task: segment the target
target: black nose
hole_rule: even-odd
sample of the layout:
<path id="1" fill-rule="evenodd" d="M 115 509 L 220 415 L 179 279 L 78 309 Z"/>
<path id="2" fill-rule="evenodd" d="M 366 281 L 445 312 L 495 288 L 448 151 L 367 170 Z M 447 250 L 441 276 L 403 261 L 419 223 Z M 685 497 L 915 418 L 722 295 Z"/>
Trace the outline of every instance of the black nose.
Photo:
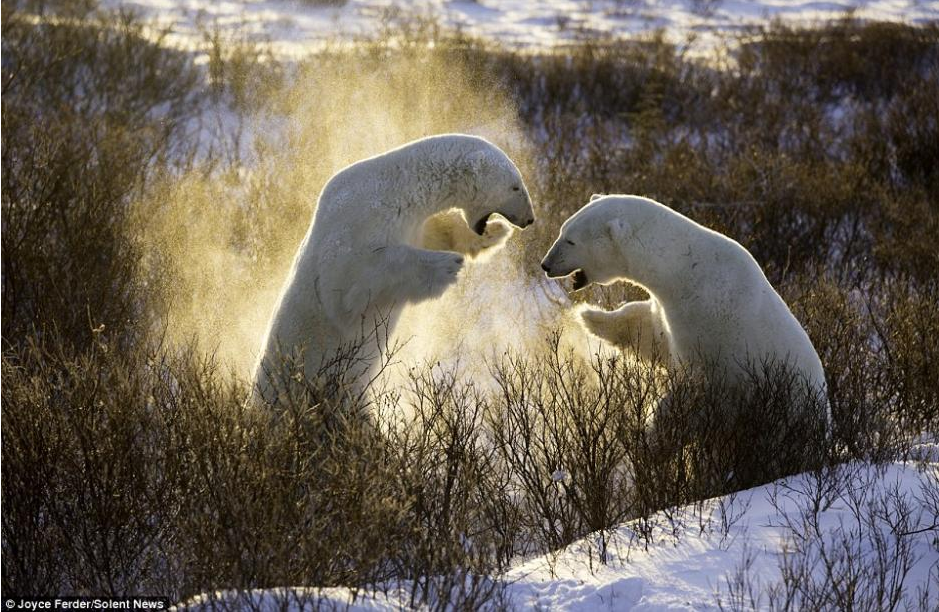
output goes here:
<path id="1" fill-rule="evenodd" d="M 533 224 L 534 223 L 534 219 L 535 218 L 531 217 L 526 221 L 525 221 L 523 226 L 521 227 L 527 227 Z"/>
<path id="2" fill-rule="evenodd" d="M 541 265 L 542 270 L 546 272 L 549 272 L 549 267 L 546 263 L 542 262 Z"/>

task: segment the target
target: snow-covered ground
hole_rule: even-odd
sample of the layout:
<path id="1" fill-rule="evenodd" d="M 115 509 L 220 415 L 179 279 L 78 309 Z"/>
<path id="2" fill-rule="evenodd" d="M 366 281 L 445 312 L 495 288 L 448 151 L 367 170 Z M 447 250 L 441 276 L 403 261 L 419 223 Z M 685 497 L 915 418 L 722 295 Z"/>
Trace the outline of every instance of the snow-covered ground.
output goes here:
<path id="1" fill-rule="evenodd" d="M 806 570 L 803 582 L 827 593 L 826 567 L 859 572 L 859 588 L 875 588 L 878 568 L 885 571 L 888 582 L 903 568 L 908 609 L 939 609 L 939 526 L 924 500 L 939 484 L 939 451 L 932 445 L 930 461 L 891 464 L 882 469 L 861 465 L 845 466 L 838 491 L 813 510 L 814 476 L 800 476 L 653 517 L 648 522 L 620 525 L 605 535 L 605 563 L 600 563 L 600 536 L 594 535 L 547 556 L 520 560 L 503 575 L 487 578 L 504 586 L 509 603 L 521 609 L 576 610 L 702 610 L 730 604 L 736 593 L 753 591 L 756 607 L 767 607 L 771 591 L 783 594 L 784 574 Z M 841 16 L 851 9 L 860 18 L 916 23 L 939 19 L 939 2 L 895 0 L 863 0 L 834 2 L 769 0 L 746 2 L 734 0 L 537 0 L 352 0 L 342 3 L 291 0 L 103 0 L 105 7 L 129 7 L 171 28 L 170 44 L 200 50 L 206 43 L 205 34 L 217 28 L 224 36 L 243 36 L 268 43 L 280 58 L 300 58 L 326 40 L 368 37 L 401 23 L 400 16 L 415 13 L 474 35 L 524 47 L 543 47 L 587 37 L 636 35 L 660 29 L 677 42 L 695 36 L 704 49 L 717 35 L 776 18 L 804 24 Z M 321 605 L 353 610 L 400 609 L 410 602 L 409 584 L 379 587 L 376 595 L 356 595 L 344 588 L 316 589 L 313 584 L 302 588 L 259 591 L 235 602 L 276 611 L 313 597 Z M 558 310 L 566 309 L 566 297 L 540 285 L 531 291 L 520 290 L 507 262 L 498 260 L 468 272 L 487 277 L 491 291 L 511 296 L 529 292 L 542 318 L 554 321 Z M 417 318 L 481 330 L 487 345 L 500 349 L 499 332 L 516 324 L 517 312 L 506 306 L 487 327 L 465 318 L 453 322 L 443 315 Z M 428 343 L 406 347 L 416 357 L 435 355 L 440 347 Z M 409 318 L 403 317 L 401 334 L 407 336 Z M 446 301 L 435 306 L 446 312 Z"/>
<path id="2" fill-rule="evenodd" d="M 505 602 L 518 609 L 652 611 L 735 609 L 768 608 L 772 594 L 785 599 L 784 577 L 800 576 L 804 591 L 795 591 L 792 609 L 840 609 L 837 594 L 849 587 L 837 579 L 854 578 L 855 594 L 874 595 L 881 584 L 901 584 L 905 597 L 896 610 L 939 610 L 939 518 L 923 500 L 939 493 L 939 446 L 926 444 L 920 447 L 929 460 L 875 467 L 851 463 L 825 475 L 801 475 L 675 511 L 655 515 L 646 523 L 625 523 L 607 534 L 606 563 L 600 563 L 600 536 L 592 535 L 556 553 L 521 561 L 493 581 L 505 586 Z M 216 598 L 265 610 L 300 609 L 303 601 L 327 608 L 359 610 L 397 610 L 409 605 L 410 584 L 380 586 L 375 594 L 353 593 L 346 589 L 279 589 L 242 594 L 240 601 L 231 594 L 217 593 Z M 184 605 L 199 607 L 202 596 Z M 886 600 L 871 609 L 887 609 Z"/>
<path id="3" fill-rule="evenodd" d="M 598 565 L 598 538 L 582 540 L 554 557 L 541 557 L 521 564 L 508 572 L 514 601 L 524 607 L 573 610 L 682 610 L 715 608 L 719 598 L 726 607 L 733 600 L 732 591 L 751 585 L 759 607 L 769 605 L 769 591 L 782 585 L 783 569 L 798 571 L 804 562 L 818 588 L 829 592 L 822 555 L 832 560 L 848 554 L 855 562 L 862 577 L 859 589 L 875 589 L 877 536 L 884 536 L 891 551 L 898 540 L 909 538 L 911 565 L 904 590 L 910 597 L 929 587 L 932 609 L 939 604 L 939 529 L 936 518 L 911 501 L 923 498 L 922 487 L 936 487 L 937 465 L 933 463 L 921 472 L 911 465 L 894 464 L 880 472 L 867 466 L 851 465 L 841 467 L 845 480 L 836 495 L 823 494 L 823 508 L 813 509 L 820 479 L 813 475 L 798 476 L 705 503 L 703 508 L 687 507 L 670 516 L 661 513 L 652 519 L 652 544 L 646 546 L 637 536 L 636 525 L 624 525 L 615 531 L 607 565 Z M 905 514 L 905 506 L 879 513 L 880 501 L 889 500 L 894 490 L 913 507 L 908 524 L 895 531 L 912 533 L 901 537 L 890 527 L 891 520 Z M 888 574 L 900 571 L 901 560 L 885 559 Z M 861 569 L 866 563 L 871 574 L 865 575 Z M 803 603 L 795 609 L 815 607 Z M 681 535 L 674 537 L 676 524 Z M 911 600 L 911 610 L 919 607 Z"/>
<path id="4" fill-rule="evenodd" d="M 283 57 L 300 57 L 323 39 L 375 36 L 385 26 L 393 28 L 402 14 L 428 17 L 443 26 L 486 38 L 522 46 L 547 46 L 584 37 L 634 35 L 659 29 L 678 42 L 694 36 L 705 46 L 718 34 L 776 18 L 805 23 L 834 18 L 852 11 L 858 18 L 917 23 L 939 19 L 939 2 L 912 0 L 760 0 L 751 2 L 735 0 L 349 0 L 345 2 L 308 0 L 103 0 L 106 7 L 129 7 L 172 28 L 172 39 L 182 45 L 198 47 L 204 43 L 204 31 L 214 29 L 271 43 L 274 52 Z"/>

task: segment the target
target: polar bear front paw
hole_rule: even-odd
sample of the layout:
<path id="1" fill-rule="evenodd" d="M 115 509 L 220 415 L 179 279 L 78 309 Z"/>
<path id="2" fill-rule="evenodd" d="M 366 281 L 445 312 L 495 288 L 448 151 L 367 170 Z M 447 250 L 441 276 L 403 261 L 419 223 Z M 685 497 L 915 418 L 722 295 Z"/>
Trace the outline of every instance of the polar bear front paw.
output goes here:
<path id="1" fill-rule="evenodd" d="M 611 328 L 612 313 L 603 310 L 588 308 L 584 308 L 579 311 L 579 315 L 583 325 L 590 333 L 605 340 L 612 340 L 613 331 Z"/>
<path id="2" fill-rule="evenodd" d="M 449 252 L 434 252 L 426 257 L 422 273 L 418 275 L 420 286 L 415 293 L 420 295 L 420 299 L 428 299 L 438 297 L 452 284 L 456 281 L 458 275 L 464 264 L 464 257 L 460 254 Z"/>
<path id="3" fill-rule="evenodd" d="M 447 213 L 436 215 L 427 220 L 424 226 L 421 244 L 423 248 L 436 251 L 450 251 L 468 256 L 472 258 L 495 251 L 504 244 L 512 233 L 512 229 L 505 223 L 497 220 L 489 220 L 482 235 L 477 235 L 466 223 L 461 213 L 453 211 Z"/>
<path id="4" fill-rule="evenodd" d="M 511 234 L 512 230 L 509 226 L 504 223 L 497 221 L 490 221 L 486 226 L 485 232 L 472 243 L 466 246 L 466 252 L 473 257 L 480 253 L 502 245 Z"/>

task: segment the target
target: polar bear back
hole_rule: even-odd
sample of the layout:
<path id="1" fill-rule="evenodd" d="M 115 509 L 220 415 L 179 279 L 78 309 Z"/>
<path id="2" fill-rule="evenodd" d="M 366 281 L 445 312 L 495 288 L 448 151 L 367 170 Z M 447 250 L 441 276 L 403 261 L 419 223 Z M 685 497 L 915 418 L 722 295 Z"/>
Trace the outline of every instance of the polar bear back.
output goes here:
<path id="1" fill-rule="evenodd" d="M 808 336 L 781 297 L 776 292 L 751 254 L 735 240 L 705 227 L 653 200 L 635 196 L 601 196 L 593 199 L 564 223 L 559 236 L 541 264 L 550 276 L 579 275 L 588 282 L 608 283 L 623 279 L 643 287 L 660 307 L 667 332 L 670 359 L 675 365 L 707 363 L 721 366 L 731 380 L 745 378 L 767 367 L 786 367 L 819 394 L 825 394 L 825 379 L 822 364 Z"/>

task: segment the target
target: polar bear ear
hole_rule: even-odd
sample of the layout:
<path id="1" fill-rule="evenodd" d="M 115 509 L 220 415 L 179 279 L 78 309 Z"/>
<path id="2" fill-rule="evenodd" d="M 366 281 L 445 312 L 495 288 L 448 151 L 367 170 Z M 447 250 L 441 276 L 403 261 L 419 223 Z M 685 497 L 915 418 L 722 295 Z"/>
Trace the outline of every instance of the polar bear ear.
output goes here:
<path id="1" fill-rule="evenodd" d="M 592 202 L 604 196 L 601 194 L 595 193 L 590 196 L 590 200 L 588 201 Z"/>

